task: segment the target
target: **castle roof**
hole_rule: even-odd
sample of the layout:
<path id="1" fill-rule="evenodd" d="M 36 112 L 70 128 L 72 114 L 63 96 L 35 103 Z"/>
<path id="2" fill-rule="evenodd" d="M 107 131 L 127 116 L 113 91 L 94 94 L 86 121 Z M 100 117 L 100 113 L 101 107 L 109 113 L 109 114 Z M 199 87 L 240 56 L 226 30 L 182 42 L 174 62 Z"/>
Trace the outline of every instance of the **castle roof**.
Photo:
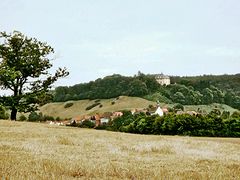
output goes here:
<path id="1" fill-rule="evenodd" d="M 161 74 L 157 74 L 156 73 L 155 78 L 163 79 L 168 78 L 166 79 L 171 78 L 169 76 L 165 75 L 162 73 Z"/>

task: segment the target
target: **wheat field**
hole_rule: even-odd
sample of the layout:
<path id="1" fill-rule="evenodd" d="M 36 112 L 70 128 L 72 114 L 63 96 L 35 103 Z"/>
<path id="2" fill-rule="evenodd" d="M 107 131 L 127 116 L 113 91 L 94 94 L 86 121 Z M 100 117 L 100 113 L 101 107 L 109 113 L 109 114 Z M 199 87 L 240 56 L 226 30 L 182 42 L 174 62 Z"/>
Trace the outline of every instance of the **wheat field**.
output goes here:
<path id="1" fill-rule="evenodd" d="M 0 178 L 5 180 L 10 179 L 130 179 L 134 180 L 141 179 L 223 179 L 240 179 L 240 138 L 208 138 L 190 137 L 168 136 L 140 135 L 96 130 L 92 129 L 84 129 L 52 125 L 39 123 L 15 122 L 0 120 Z"/>

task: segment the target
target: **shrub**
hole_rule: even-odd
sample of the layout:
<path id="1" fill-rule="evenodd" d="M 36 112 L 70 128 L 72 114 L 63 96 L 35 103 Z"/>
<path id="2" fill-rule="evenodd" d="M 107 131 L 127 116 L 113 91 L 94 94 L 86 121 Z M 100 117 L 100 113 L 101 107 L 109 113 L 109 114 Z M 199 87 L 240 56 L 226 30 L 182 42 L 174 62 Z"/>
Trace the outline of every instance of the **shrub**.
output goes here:
<path id="1" fill-rule="evenodd" d="M 56 121 L 61 121 L 61 119 L 62 118 L 58 117 L 57 116 Z"/>
<path id="2" fill-rule="evenodd" d="M 240 112 L 238 111 L 234 111 L 232 115 L 230 116 L 233 118 L 240 118 Z"/>
<path id="3" fill-rule="evenodd" d="M 101 104 L 100 103 L 99 108 L 102 108 L 104 106 Z"/>
<path id="4" fill-rule="evenodd" d="M 28 121 L 33 121 L 31 122 L 38 121 L 39 121 L 40 117 L 38 113 L 33 111 L 33 112 L 30 113 L 28 117 Z"/>
<path id="5" fill-rule="evenodd" d="M 82 122 L 79 126 L 79 127 L 84 128 L 93 128 L 95 126 L 95 122 L 94 124 L 93 122 L 89 120 L 86 120 Z"/>
<path id="6" fill-rule="evenodd" d="M 70 103 L 66 103 L 64 106 L 64 108 L 68 108 L 74 105 L 73 104 L 72 102 L 68 102 Z"/>
<path id="7" fill-rule="evenodd" d="M 8 113 L 7 113 L 5 108 L 4 107 L 0 105 L 0 119 L 8 119 L 9 117 Z"/>
<path id="8" fill-rule="evenodd" d="M 48 121 L 46 120 L 53 121 L 55 120 L 53 116 L 45 115 L 44 115 L 42 119 L 44 121 Z"/>
<path id="9" fill-rule="evenodd" d="M 54 117 L 46 115 L 43 115 L 41 111 L 39 114 L 36 112 L 31 112 L 28 117 L 28 121 L 33 121 L 31 122 L 39 121 L 54 120 Z"/>
<path id="10" fill-rule="evenodd" d="M 221 117 L 224 119 L 228 119 L 230 116 L 230 112 L 228 111 L 223 111 Z"/>
<path id="11" fill-rule="evenodd" d="M 174 112 L 174 109 L 170 107 L 166 108 L 168 109 L 168 112 Z"/>
<path id="12" fill-rule="evenodd" d="M 95 107 L 101 104 L 102 103 L 97 102 L 99 103 L 95 103 L 85 108 L 87 109 L 84 110 L 90 110 Z"/>
<path id="13" fill-rule="evenodd" d="M 221 111 L 217 108 L 214 108 L 209 114 L 213 116 L 220 116 L 221 115 Z"/>
<path id="14" fill-rule="evenodd" d="M 44 116 L 42 112 L 41 112 L 38 114 L 39 118 L 38 120 L 41 121 L 45 121 L 44 118 Z"/>
<path id="15" fill-rule="evenodd" d="M 177 110 L 181 110 L 184 111 L 184 106 L 181 104 L 179 103 L 177 104 L 172 108 L 177 111 Z"/>
<path id="16" fill-rule="evenodd" d="M 26 121 L 27 119 L 27 117 L 22 114 L 21 114 L 19 118 L 19 121 Z"/>
<path id="17" fill-rule="evenodd" d="M 112 101 L 111 104 L 114 105 L 115 103 L 115 101 Z"/>
<path id="18" fill-rule="evenodd" d="M 101 101 L 102 100 L 98 99 L 93 102 L 97 103 Z"/>

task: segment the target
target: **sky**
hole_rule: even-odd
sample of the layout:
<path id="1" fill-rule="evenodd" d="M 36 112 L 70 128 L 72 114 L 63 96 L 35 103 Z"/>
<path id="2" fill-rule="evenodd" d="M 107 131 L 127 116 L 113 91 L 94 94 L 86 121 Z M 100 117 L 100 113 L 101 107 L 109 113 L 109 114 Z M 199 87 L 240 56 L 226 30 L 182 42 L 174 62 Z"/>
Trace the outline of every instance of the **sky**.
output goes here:
<path id="1" fill-rule="evenodd" d="M 50 0 L 0 0 L 0 31 L 12 32 L 15 30 L 19 31 L 30 37 L 36 37 L 38 40 L 46 42 L 55 49 L 55 59 L 53 62 L 54 68 L 61 67 L 67 67 L 70 73 L 68 77 L 57 82 L 56 86 L 63 85 L 68 86 L 101 78 L 108 75 L 117 74 L 131 76 L 140 71 L 146 74 L 152 74 L 163 73 L 169 75 L 174 75 L 187 76 L 209 74 L 233 74 L 240 73 L 240 0 L 203 0 L 199 1 L 193 0 Z"/>

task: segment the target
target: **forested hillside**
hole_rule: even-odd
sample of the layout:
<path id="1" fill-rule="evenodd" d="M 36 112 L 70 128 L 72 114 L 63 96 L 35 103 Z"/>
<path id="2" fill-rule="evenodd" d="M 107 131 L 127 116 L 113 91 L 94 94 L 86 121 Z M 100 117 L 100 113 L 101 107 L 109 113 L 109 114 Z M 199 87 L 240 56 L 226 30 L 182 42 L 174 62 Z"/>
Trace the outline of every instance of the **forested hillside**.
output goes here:
<path id="1" fill-rule="evenodd" d="M 211 85 L 216 87 L 226 92 L 228 91 L 232 91 L 233 92 L 237 95 L 239 96 L 240 94 L 240 74 L 235 74 L 237 75 L 207 75 L 201 76 L 183 77 L 175 76 L 171 77 L 171 82 L 173 83 L 182 84 L 188 86 L 192 86 L 195 90 L 199 90 L 210 87 Z"/>
<path id="2" fill-rule="evenodd" d="M 54 97 L 54 101 L 57 102 L 72 100 L 93 99 L 107 99 L 117 97 L 122 95 L 127 96 L 131 96 L 142 97 L 150 93 L 156 92 L 160 86 L 158 84 L 153 76 L 146 75 L 138 73 L 140 74 L 138 76 L 130 77 L 122 76 L 117 74 L 100 79 L 95 80 L 88 83 L 79 84 L 69 87 L 60 87 L 56 88 Z"/>
<path id="3" fill-rule="evenodd" d="M 206 76 L 186 77 L 171 77 L 171 85 L 166 86 L 162 86 L 157 83 L 153 75 L 146 75 L 142 73 L 137 73 L 139 74 L 132 77 L 128 77 L 119 75 L 113 75 L 87 83 L 79 84 L 69 87 L 56 87 L 54 94 L 54 102 L 62 102 L 70 100 L 95 99 L 107 99 L 117 97 L 122 95 L 127 96 L 132 96 L 143 97 L 149 100 L 156 101 L 158 100 L 165 103 L 179 103 L 185 105 L 196 105 L 216 103 L 220 103 L 229 105 L 240 110 L 240 74 L 232 75 L 224 75 L 216 76 L 210 75 Z"/>
<path id="4" fill-rule="evenodd" d="M 222 103 L 224 103 L 233 107 L 236 108 L 240 109 L 240 74 L 235 74 L 237 75 L 209 75 L 190 77 L 171 77 L 171 82 L 174 83 L 183 85 L 191 89 L 193 89 L 197 92 L 201 92 L 203 96 L 201 104 L 209 104 L 213 102 Z"/>

